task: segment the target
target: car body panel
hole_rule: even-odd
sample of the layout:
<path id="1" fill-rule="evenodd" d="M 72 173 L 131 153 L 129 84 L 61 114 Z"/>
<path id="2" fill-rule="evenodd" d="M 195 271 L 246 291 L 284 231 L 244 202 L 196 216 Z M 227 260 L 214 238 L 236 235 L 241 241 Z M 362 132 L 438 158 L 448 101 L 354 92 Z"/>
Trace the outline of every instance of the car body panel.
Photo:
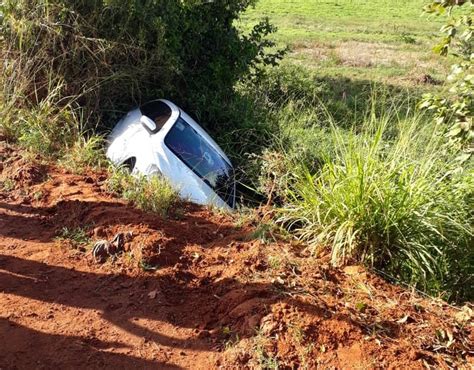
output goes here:
<path id="1" fill-rule="evenodd" d="M 225 209 L 232 209 L 235 205 L 235 183 L 232 182 L 233 190 L 228 203 L 219 196 L 210 185 L 199 176 L 168 147 L 165 142 L 166 136 L 177 122 L 182 119 L 197 132 L 202 139 L 232 168 L 231 162 L 214 140 L 191 117 L 170 101 L 159 99 L 154 102 L 163 102 L 171 108 L 171 113 L 168 119 L 156 133 L 151 132 L 139 121 L 143 115 L 140 108 L 136 108 L 125 115 L 117 124 L 110 134 L 108 140 L 107 156 L 115 165 L 121 165 L 133 156 L 136 160 L 132 173 L 148 176 L 159 174 L 163 175 L 178 192 L 181 198 L 198 204 L 214 206 Z"/>

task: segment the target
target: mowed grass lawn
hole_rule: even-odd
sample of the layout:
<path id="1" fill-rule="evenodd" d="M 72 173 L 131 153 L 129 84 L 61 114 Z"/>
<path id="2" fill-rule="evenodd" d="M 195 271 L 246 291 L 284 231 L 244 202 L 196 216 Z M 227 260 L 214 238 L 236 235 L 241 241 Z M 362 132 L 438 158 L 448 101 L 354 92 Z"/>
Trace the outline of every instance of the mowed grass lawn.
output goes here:
<path id="1" fill-rule="evenodd" d="M 317 70 L 320 76 L 345 77 L 356 79 L 389 83 L 400 86 L 415 86 L 429 89 L 433 87 L 431 79 L 443 81 L 449 69 L 449 61 L 433 53 L 432 49 L 439 38 L 439 30 L 443 20 L 423 13 L 422 9 L 428 0 L 259 0 L 255 8 L 248 10 L 239 25 L 247 30 L 262 17 L 269 17 L 272 23 L 278 27 L 278 31 L 273 37 L 281 45 L 288 45 L 291 51 L 285 62 L 296 63 Z"/>

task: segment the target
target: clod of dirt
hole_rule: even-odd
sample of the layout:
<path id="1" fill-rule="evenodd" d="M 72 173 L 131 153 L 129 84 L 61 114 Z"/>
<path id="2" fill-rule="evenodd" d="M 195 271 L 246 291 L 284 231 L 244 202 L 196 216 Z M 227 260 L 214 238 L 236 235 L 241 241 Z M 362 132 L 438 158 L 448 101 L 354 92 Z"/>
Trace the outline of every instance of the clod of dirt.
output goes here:
<path id="1" fill-rule="evenodd" d="M 92 249 L 92 253 L 94 260 L 98 263 L 104 263 L 110 256 L 114 261 L 118 254 L 122 253 L 124 250 L 125 243 L 131 239 L 133 234 L 131 232 L 125 233 L 117 233 L 111 241 L 104 240 L 100 240 L 95 243 Z"/>
<path id="2" fill-rule="evenodd" d="M 47 166 L 35 162 L 24 158 L 20 158 L 12 157 L 4 162 L 1 175 L 3 179 L 8 179 L 14 182 L 16 188 L 28 187 L 43 182 L 47 177 Z"/>

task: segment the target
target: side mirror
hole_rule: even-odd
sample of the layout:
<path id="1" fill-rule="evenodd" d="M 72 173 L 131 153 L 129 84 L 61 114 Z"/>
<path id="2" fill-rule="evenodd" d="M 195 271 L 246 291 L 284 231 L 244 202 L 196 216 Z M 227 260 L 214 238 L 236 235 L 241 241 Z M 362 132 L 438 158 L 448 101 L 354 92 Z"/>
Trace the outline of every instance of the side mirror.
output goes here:
<path id="1" fill-rule="evenodd" d="M 157 128 L 157 127 L 154 121 L 148 117 L 144 115 L 142 115 L 140 119 L 141 124 L 150 132 L 152 133 L 156 132 Z"/>

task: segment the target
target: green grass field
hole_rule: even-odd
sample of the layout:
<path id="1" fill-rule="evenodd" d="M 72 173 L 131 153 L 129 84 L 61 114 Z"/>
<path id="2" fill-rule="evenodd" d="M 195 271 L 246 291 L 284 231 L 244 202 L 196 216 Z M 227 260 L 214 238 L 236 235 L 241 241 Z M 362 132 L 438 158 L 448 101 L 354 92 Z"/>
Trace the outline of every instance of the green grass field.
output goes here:
<path id="1" fill-rule="evenodd" d="M 427 75 L 442 82 L 448 69 L 449 61 L 434 54 L 432 48 L 439 38 L 438 31 L 442 23 L 440 19 L 423 14 L 424 0 L 260 0 L 255 7 L 247 11 L 241 22 L 241 28 L 248 29 L 262 17 L 269 17 L 272 23 L 279 28 L 273 38 L 281 45 L 288 45 L 291 51 L 285 62 L 300 64 L 318 71 L 321 76 L 337 76 L 388 83 L 400 86 L 418 86 L 422 88 L 433 88 L 425 81 L 432 82 Z"/>

